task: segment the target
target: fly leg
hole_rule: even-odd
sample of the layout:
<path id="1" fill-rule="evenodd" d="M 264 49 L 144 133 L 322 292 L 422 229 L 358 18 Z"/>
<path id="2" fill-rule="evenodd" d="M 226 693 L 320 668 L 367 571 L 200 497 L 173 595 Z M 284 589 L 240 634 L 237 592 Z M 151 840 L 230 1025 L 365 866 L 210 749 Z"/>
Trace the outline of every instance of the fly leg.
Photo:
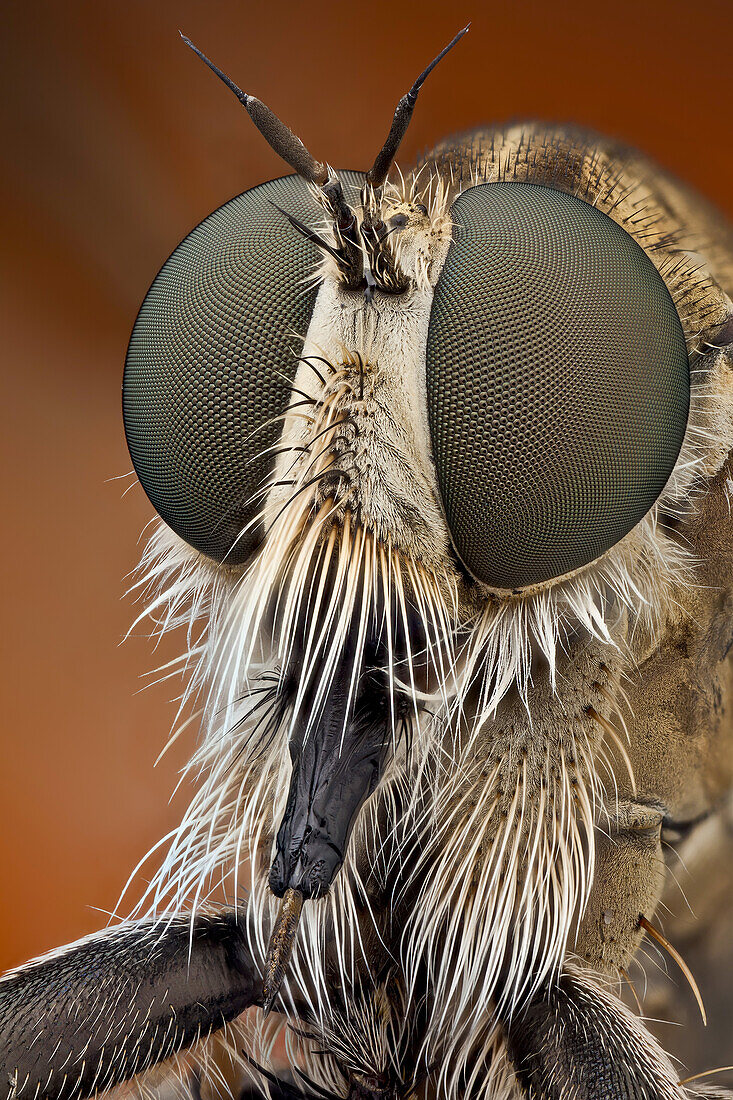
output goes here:
<path id="1" fill-rule="evenodd" d="M 145 920 L 121 924 L 32 961 L 0 979 L 0 1100 L 81 1100 L 141 1074 L 203 1039 L 262 1000 L 261 980 L 250 954 L 243 918 L 227 911 L 218 914 L 156 922 Z"/>

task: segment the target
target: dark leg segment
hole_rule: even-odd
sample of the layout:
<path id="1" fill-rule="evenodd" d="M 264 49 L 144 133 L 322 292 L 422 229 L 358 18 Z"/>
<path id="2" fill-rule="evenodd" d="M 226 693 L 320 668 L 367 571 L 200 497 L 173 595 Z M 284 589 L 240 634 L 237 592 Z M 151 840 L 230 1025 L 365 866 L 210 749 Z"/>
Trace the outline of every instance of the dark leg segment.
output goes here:
<path id="1" fill-rule="evenodd" d="M 678 1076 L 667 1057 L 639 1019 L 632 1015 L 618 999 L 580 974 L 565 972 L 544 998 L 535 1001 L 506 1027 L 510 1055 L 518 1075 L 531 1100 L 606 1100 L 683 1100 L 687 1093 L 677 1084 Z"/>
<path id="2" fill-rule="evenodd" d="M 130 922 L 107 930 L 31 962 L 0 979 L 0 1100 L 79 1100 L 135 1076 L 207 1036 L 261 1000 L 261 981 L 249 954 L 243 922 L 231 913 L 196 917 L 192 932 L 190 919 L 181 916 L 170 923 Z"/>

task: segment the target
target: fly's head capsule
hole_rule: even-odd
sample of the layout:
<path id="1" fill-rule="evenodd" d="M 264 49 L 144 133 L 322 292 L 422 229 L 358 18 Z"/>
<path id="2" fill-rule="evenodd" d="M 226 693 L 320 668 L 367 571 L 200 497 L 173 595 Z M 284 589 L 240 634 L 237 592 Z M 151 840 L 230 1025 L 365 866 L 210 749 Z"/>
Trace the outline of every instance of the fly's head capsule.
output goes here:
<path id="1" fill-rule="evenodd" d="M 721 471 L 733 417 L 712 447 L 708 395 L 731 407 L 720 362 L 708 362 L 700 333 L 730 333 L 730 299 L 678 243 L 663 208 L 640 225 L 633 170 L 615 165 L 613 147 L 542 126 L 472 134 L 440 145 L 408 179 L 390 184 L 387 173 L 430 65 L 399 103 L 386 143 L 368 172 L 336 171 L 316 160 L 265 105 L 242 91 L 204 58 L 240 99 L 256 125 L 297 174 L 261 184 L 217 209 L 186 238 L 164 265 L 143 303 L 130 342 L 124 384 L 125 429 L 137 474 L 163 522 L 143 563 L 172 623 L 204 621 L 188 692 L 202 698 L 204 740 L 192 763 L 200 785 L 148 897 L 180 908 L 218 873 L 235 881 L 249 856 L 268 1010 L 278 1004 L 292 951 L 312 1019 L 325 1015 L 324 990 L 351 967 L 368 986 L 375 959 L 357 942 L 369 914 L 382 948 L 399 956 L 401 996 L 429 979 L 420 1050 L 443 1050 L 446 1018 L 457 1015 L 450 1057 L 466 1068 L 479 1007 L 501 1021 L 542 998 L 536 1018 L 551 1030 L 566 1003 L 589 996 L 584 979 L 557 985 L 573 930 L 588 962 L 610 971 L 628 965 L 662 891 L 658 868 L 662 821 L 682 819 L 679 776 L 661 775 L 648 727 L 623 734 L 623 679 L 632 664 L 660 653 L 679 601 L 688 599 L 694 556 L 674 525 L 686 523 L 696 486 Z M 596 849 L 595 833 L 604 812 L 619 845 Z M 697 610 L 702 632 L 712 631 L 713 604 Z M 701 789 L 724 788 L 728 779 L 709 770 Z M 512 1037 L 520 1063 L 532 1038 Z M 598 1021 L 616 1011 L 598 995 Z M 605 774 L 618 796 L 611 811 Z M 294 947 L 299 920 L 307 932 Z"/>

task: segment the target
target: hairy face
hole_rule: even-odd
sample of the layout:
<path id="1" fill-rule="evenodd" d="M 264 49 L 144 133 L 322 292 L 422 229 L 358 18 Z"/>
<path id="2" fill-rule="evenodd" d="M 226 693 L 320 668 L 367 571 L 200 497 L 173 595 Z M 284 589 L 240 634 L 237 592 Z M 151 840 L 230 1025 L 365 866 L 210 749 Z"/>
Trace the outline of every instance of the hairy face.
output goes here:
<path id="1" fill-rule="evenodd" d="M 144 300 L 130 341 L 124 383 L 124 425 L 137 474 L 162 521 L 145 550 L 138 587 L 158 632 L 184 627 L 184 653 L 165 673 L 185 677 L 178 734 L 195 719 L 202 737 L 186 772 L 195 792 L 131 918 L 0 978 L 0 1081 L 9 1100 L 81 1100 L 121 1087 L 123 1095 L 240 1096 L 247 1070 L 288 1098 L 331 1100 L 689 1100 L 686 1083 L 644 1017 L 686 1014 L 673 1052 L 698 1069 L 730 1059 L 732 803 L 733 487 L 733 236 L 712 211 L 640 157 L 593 135 L 534 124 L 473 132 L 438 145 L 399 185 L 386 179 L 423 82 L 464 29 L 400 99 L 389 133 L 369 172 L 337 171 L 318 161 L 264 104 L 244 92 L 202 55 L 296 174 L 262 184 L 213 212 L 172 253 Z M 687 1002 L 652 980 L 634 1012 L 619 994 L 648 946 L 665 949 L 691 986 Z M 689 1006 L 706 1007 L 680 947 L 695 960 L 711 1018 L 704 1043 L 690 1020 Z M 287 1050 L 291 1080 L 272 1076 L 273 1049 Z M 679 914 L 685 888 L 699 918 L 696 934 Z"/>
<path id="2" fill-rule="evenodd" d="M 733 768 L 730 453 L 733 446 L 733 243 L 706 208 L 638 156 L 591 136 L 532 125 L 501 131 L 479 131 L 437 147 L 402 185 L 371 188 L 358 173 L 342 173 L 341 210 L 359 211 L 351 230 L 327 195 L 291 177 L 257 188 L 207 219 L 168 261 L 142 308 L 131 343 L 125 386 L 126 429 L 139 477 L 165 521 L 146 550 L 142 578 L 161 628 L 189 625 L 187 701 L 199 699 L 204 739 L 189 767 L 199 787 L 143 904 L 157 911 L 198 903 L 220 879 L 237 895 L 241 876 L 250 877 L 250 943 L 277 995 L 301 917 L 281 1006 L 309 1022 L 322 1047 L 312 1072 L 339 1094 L 391 1095 L 419 1087 L 453 1095 L 596 1093 L 581 1086 L 594 1043 L 631 1054 L 625 1095 L 679 1095 L 675 1072 L 647 1032 L 602 985 L 626 973 L 652 923 L 683 843 L 728 811 Z M 591 1033 L 581 1043 L 567 1020 L 582 1010 Z M 359 270 L 349 250 L 352 230 L 362 240 Z"/>

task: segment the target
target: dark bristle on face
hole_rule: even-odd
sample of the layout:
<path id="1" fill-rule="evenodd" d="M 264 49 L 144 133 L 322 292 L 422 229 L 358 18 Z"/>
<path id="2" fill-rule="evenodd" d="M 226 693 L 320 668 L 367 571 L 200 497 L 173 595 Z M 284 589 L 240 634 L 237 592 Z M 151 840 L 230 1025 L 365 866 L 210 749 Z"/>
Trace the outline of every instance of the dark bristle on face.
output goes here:
<path id="1" fill-rule="evenodd" d="M 595 560 L 622 538 L 644 517 L 662 492 L 680 452 L 689 412 L 689 370 L 685 339 L 677 311 L 664 282 L 646 253 L 618 223 L 583 200 L 542 185 L 509 182 L 485 184 L 464 191 L 453 205 L 454 239 L 434 295 L 427 349 L 427 397 L 432 443 L 446 516 L 458 556 L 474 577 L 498 589 L 515 589 L 561 577 Z"/>
<path id="2" fill-rule="evenodd" d="M 318 207 L 301 177 L 289 176 L 256 186 L 215 211 L 188 235 L 162 267 L 143 302 L 129 344 L 123 388 L 123 407 L 126 435 L 135 470 L 151 502 L 165 522 L 190 545 L 215 560 L 237 565 L 248 557 L 262 535 L 254 521 L 263 503 L 262 491 L 274 462 L 273 449 L 282 429 L 282 415 L 288 405 L 301 340 L 307 330 L 317 288 L 308 281 L 322 256 L 317 246 L 295 231 L 278 207 L 315 229 L 320 228 Z M 349 193 L 357 194 L 364 176 L 344 171 L 340 177 Z"/>

